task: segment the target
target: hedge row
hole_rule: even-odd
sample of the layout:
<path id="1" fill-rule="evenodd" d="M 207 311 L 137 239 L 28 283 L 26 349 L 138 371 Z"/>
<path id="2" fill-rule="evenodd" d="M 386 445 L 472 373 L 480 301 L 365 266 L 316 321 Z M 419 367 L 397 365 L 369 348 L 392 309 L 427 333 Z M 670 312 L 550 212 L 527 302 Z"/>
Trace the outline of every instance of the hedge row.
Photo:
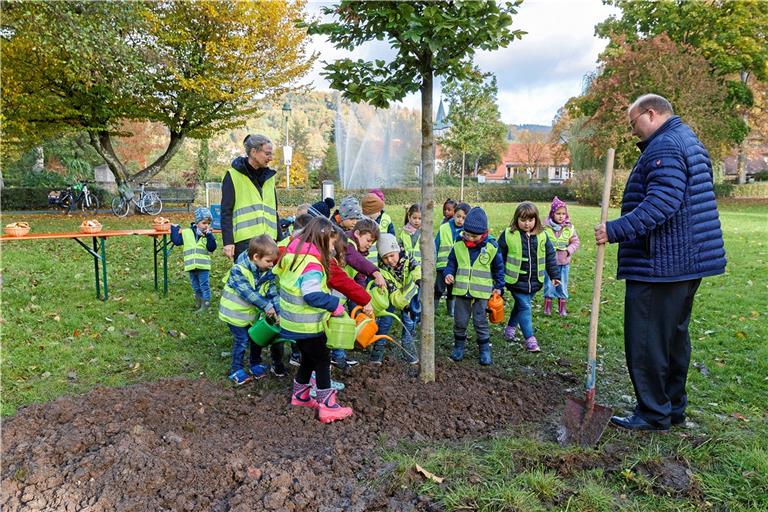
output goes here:
<path id="1" fill-rule="evenodd" d="M 568 187 L 548 185 L 531 186 L 486 184 L 481 186 L 473 185 L 464 189 L 464 200 L 472 204 L 476 203 L 499 202 L 517 203 L 526 200 L 540 202 L 549 202 L 555 195 L 566 200 L 571 200 L 575 199 Z M 293 189 L 278 191 L 280 205 L 286 207 L 297 206 L 303 203 L 319 201 L 320 197 L 320 190 Z M 387 204 L 409 204 L 421 202 L 421 190 L 417 188 L 388 188 L 384 190 Z M 460 197 L 460 187 L 435 187 L 434 197 L 436 207 L 440 207 L 445 200 L 449 198 L 456 200 Z M 366 194 L 369 190 L 344 190 L 336 189 L 335 194 L 337 201 L 348 195 L 353 195 L 359 199 Z"/>
<path id="2" fill-rule="evenodd" d="M 0 190 L 0 204 L 3 210 L 40 210 L 50 208 L 48 201 L 48 195 L 53 189 L 47 187 L 43 188 L 39 187 L 5 187 Z M 108 208 L 113 195 L 103 189 L 89 185 L 89 190 L 97 196 L 102 208 Z"/>
<path id="3" fill-rule="evenodd" d="M 724 182 L 722 183 L 715 184 L 715 195 L 719 198 L 768 198 L 768 182 L 758 182 L 739 185 Z"/>

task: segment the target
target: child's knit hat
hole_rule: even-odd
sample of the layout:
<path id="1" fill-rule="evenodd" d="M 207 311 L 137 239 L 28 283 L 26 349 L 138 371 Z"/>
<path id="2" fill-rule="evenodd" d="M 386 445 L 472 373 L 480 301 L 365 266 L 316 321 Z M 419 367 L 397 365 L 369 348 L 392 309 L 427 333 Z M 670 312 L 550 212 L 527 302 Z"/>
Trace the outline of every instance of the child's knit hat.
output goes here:
<path id="1" fill-rule="evenodd" d="M 464 222 L 463 229 L 466 232 L 473 234 L 481 235 L 488 232 L 488 221 L 487 216 L 483 209 L 479 207 L 473 207 L 468 213 Z"/>
<path id="2" fill-rule="evenodd" d="M 376 195 L 381 201 L 385 203 L 385 197 L 383 191 L 379 188 L 374 188 L 370 190 L 370 193 Z"/>
<path id="3" fill-rule="evenodd" d="M 555 196 L 552 201 L 550 210 L 548 218 L 554 222 L 554 215 L 558 208 L 566 208 L 566 215 L 565 219 L 562 224 L 570 224 L 570 219 L 568 213 L 567 206 L 565 202 L 556 196 Z"/>
<path id="4" fill-rule="evenodd" d="M 399 253 L 401 249 L 395 236 L 389 233 L 381 233 L 377 242 L 377 249 L 379 256 L 383 257 L 390 253 L 395 252 Z"/>
<path id="5" fill-rule="evenodd" d="M 308 213 L 314 217 L 321 217 L 330 218 L 331 214 L 331 209 L 335 206 L 335 202 L 333 198 L 327 197 L 323 201 L 317 202 L 311 205 L 308 210 Z"/>
<path id="6" fill-rule="evenodd" d="M 362 210 L 364 215 L 370 215 L 382 211 L 384 207 L 384 202 L 379 196 L 374 193 L 370 193 L 363 197 L 362 204 Z"/>
<path id="7" fill-rule="evenodd" d="M 210 210 L 206 207 L 199 207 L 195 209 L 194 223 L 200 222 L 205 219 L 212 220 L 212 215 Z"/>
<path id="8" fill-rule="evenodd" d="M 361 220 L 363 217 L 363 213 L 360 205 L 357 199 L 352 196 L 348 196 L 343 198 L 339 207 L 339 214 L 342 220 Z"/>

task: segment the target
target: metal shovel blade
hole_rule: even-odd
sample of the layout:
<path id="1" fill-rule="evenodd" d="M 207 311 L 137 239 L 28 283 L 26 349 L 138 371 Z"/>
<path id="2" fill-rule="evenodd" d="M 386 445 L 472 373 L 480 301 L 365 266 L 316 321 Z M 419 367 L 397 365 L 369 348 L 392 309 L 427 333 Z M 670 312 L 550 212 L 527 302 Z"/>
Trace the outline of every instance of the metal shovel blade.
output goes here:
<path id="1" fill-rule="evenodd" d="M 592 447 L 596 445 L 605 429 L 613 412 L 611 408 L 598 405 L 592 401 L 569 398 L 567 400 L 561 423 L 558 432 L 558 442 L 563 446 L 569 444 L 577 444 L 583 447 Z"/>

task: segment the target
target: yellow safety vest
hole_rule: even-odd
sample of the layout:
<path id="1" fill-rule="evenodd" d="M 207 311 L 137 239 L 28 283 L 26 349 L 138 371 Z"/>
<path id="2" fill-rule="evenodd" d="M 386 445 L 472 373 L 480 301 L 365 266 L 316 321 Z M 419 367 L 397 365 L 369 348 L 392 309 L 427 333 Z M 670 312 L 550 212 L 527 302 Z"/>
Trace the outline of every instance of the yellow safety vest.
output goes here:
<path id="1" fill-rule="evenodd" d="M 415 282 L 421 279 L 421 269 L 420 264 L 412 268 L 406 261 L 402 280 L 398 280 L 395 275 L 388 266 L 384 265 L 380 269 L 382 276 L 388 283 L 392 284 L 395 289 L 401 291 L 405 300 L 409 303 L 418 292 L 418 287 Z"/>
<path id="2" fill-rule="evenodd" d="M 390 216 L 386 212 L 382 212 L 378 224 L 380 233 L 384 233 L 388 232 L 388 227 L 392 224 L 392 220 Z M 374 243 L 369 250 L 368 255 L 365 257 L 368 261 L 377 266 L 378 266 L 378 252 L 376 243 Z"/>
<path id="3" fill-rule="evenodd" d="M 413 257 L 420 265 L 422 260 L 421 258 L 420 245 L 421 229 L 417 233 L 415 242 L 412 240 L 412 236 L 404 230 L 402 230 L 399 238 L 402 246 L 408 256 Z"/>
<path id="4" fill-rule="evenodd" d="M 211 258 L 207 248 L 207 240 L 205 236 L 201 236 L 196 242 L 194 231 L 190 228 L 186 228 L 181 231 L 183 242 L 183 253 L 184 271 L 199 270 L 211 270 Z"/>
<path id="5" fill-rule="evenodd" d="M 235 243 L 261 235 L 266 234 L 276 240 L 278 235 L 275 190 L 275 177 L 273 176 L 265 181 L 260 194 L 248 176 L 240 172 L 234 170 L 228 172 L 233 184 L 235 195 L 235 200 L 233 210 L 233 235 Z"/>
<path id="6" fill-rule="evenodd" d="M 565 251 L 568 246 L 574 230 L 572 226 L 563 226 L 559 232 L 559 236 L 556 234 L 551 226 L 545 224 L 544 229 L 546 234 L 556 250 Z"/>
<path id="7" fill-rule="evenodd" d="M 228 283 L 224 285 L 221 297 L 219 311 L 219 319 L 229 324 L 241 327 L 250 326 L 254 321 L 258 312 L 258 307 L 243 300 Z M 238 264 L 243 274 L 247 279 L 252 288 L 256 289 L 256 280 L 251 270 L 244 265 Z"/>
<path id="8" fill-rule="evenodd" d="M 505 283 L 511 285 L 516 283 L 521 269 L 522 262 L 528 260 L 522 258 L 522 240 L 518 230 L 512 231 L 511 228 L 507 228 L 502 235 L 505 236 L 508 250 L 505 266 Z M 538 281 L 543 283 L 546 266 L 546 241 L 547 237 L 539 235 L 537 238 L 537 267 Z"/>
<path id="9" fill-rule="evenodd" d="M 492 262 L 498 251 L 497 247 L 487 242 L 472 265 L 468 247 L 463 243 L 456 243 L 453 248 L 457 263 L 457 268 L 452 293 L 456 296 L 465 296 L 468 292 L 471 297 L 479 299 L 487 299 L 491 297 L 493 289 Z"/>
<path id="10" fill-rule="evenodd" d="M 330 317 L 330 313 L 324 309 L 312 307 L 305 302 L 298 281 L 307 265 L 313 263 L 322 264 L 315 256 L 307 254 L 286 253 L 282 258 L 277 268 L 280 298 L 280 324 L 282 329 L 290 332 L 302 334 L 319 334 L 325 330 L 325 321 Z M 323 271 L 321 290 L 326 293 L 330 293 L 325 272 Z M 291 267 L 297 257 L 300 261 L 292 271 Z"/>
<path id="11" fill-rule="evenodd" d="M 440 244 L 437 251 L 436 265 L 436 269 L 442 269 L 447 266 L 448 258 L 455 242 L 453 237 L 453 233 L 449 221 L 440 226 L 438 233 L 440 238 Z"/>

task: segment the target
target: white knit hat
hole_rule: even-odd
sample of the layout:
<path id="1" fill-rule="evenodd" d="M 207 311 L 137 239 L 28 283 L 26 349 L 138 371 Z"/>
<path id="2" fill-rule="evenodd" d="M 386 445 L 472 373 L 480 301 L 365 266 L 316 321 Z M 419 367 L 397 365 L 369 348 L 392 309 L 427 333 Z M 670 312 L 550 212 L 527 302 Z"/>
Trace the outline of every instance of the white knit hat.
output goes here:
<path id="1" fill-rule="evenodd" d="M 389 233 L 381 233 L 377 242 L 377 248 L 378 254 L 382 257 L 390 253 L 395 252 L 399 253 L 401 249 L 395 236 Z"/>

